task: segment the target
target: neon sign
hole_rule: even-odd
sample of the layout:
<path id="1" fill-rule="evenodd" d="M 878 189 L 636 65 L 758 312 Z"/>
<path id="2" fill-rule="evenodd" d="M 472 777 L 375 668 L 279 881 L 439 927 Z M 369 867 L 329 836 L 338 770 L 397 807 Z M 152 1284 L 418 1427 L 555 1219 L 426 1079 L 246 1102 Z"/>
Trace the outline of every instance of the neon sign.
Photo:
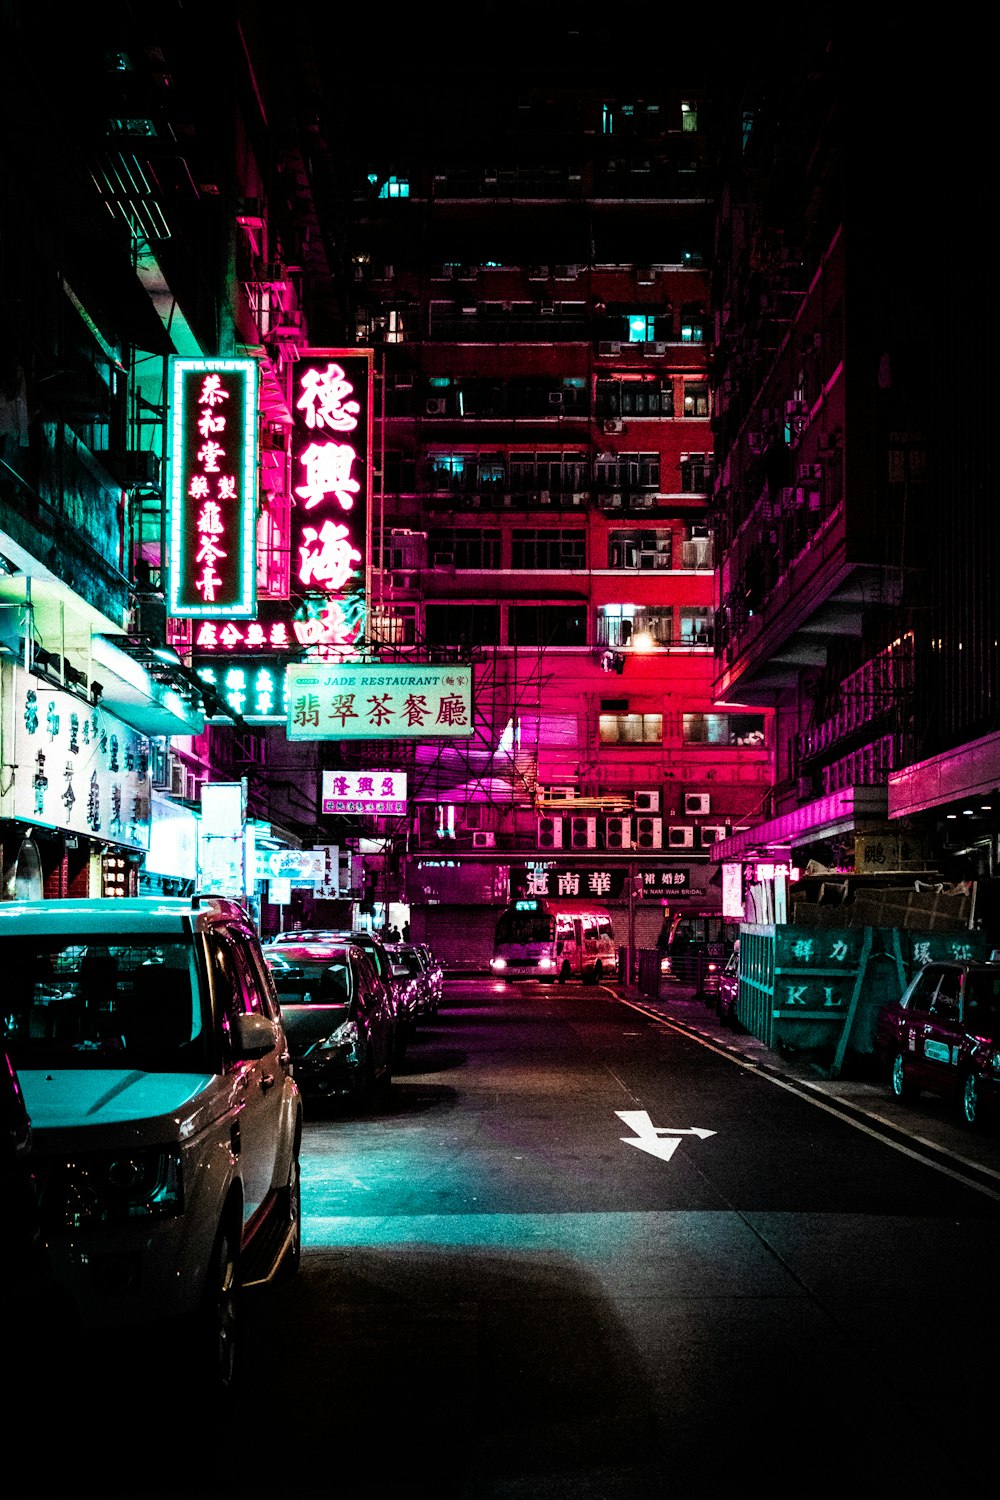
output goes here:
<path id="1" fill-rule="evenodd" d="M 253 358 L 208 359 L 173 356 L 171 360 L 171 418 L 168 430 L 168 457 L 171 477 L 170 492 L 169 614 L 181 618 L 227 617 L 252 618 L 255 614 L 257 475 L 257 364 Z"/>
<path id="2" fill-rule="evenodd" d="M 291 520 L 292 593 L 325 595 L 325 609 L 313 612 L 313 640 L 298 638 L 300 644 L 350 645 L 357 636 L 359 588 L 365 589 L 369 552 L 371 439 L 371 351 L 324 349 L 307 351 L 294 367 L 291 404 L 294 417 L 291 446 L 292 489 L 297 502 Z"/>

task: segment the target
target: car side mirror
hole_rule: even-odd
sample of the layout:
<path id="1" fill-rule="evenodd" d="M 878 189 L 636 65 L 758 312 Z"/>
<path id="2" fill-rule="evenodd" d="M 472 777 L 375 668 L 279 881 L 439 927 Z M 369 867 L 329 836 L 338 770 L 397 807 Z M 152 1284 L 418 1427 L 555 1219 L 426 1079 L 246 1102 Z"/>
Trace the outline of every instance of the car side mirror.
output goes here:
<path id="1" fill-rule="evenodd" d="M 247 1060 L 260 1058 L 277 1047 L 277 1033 L 274 1021 L 267 1016 L 256 1013 L 242 1013 L 237 1016 L 233 1032 L 233 1039 L 235 1054 L 238 1058 Z"/>

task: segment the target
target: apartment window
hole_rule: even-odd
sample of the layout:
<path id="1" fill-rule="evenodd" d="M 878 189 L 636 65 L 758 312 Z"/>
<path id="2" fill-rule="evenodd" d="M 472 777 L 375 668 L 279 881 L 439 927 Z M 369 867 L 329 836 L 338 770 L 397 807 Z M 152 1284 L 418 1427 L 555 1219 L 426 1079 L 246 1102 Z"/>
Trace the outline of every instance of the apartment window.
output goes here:
<path id="1" fill-rule="evenodd" d="M 457 602 L 444 604 L 428 604 L 425 608 L 425 640 L 429 646 L 455 646 L 467 648 L 483 645 L 498 645 L 500 637 L 500 606 Z"/>
<path id="2" fill-rule="evenodd" d="M 673 633 L 673 611 L 670 607 L 642 606 L 627 604 L 604 604 L 597 612 L 597 632 L 596 645 L 611 648 L 633 647 L 638 650 L 649 649 L 656 645 L 671 645 Z"/>
<path id="3" fill-rule="evenodd" d="M 745 714 L 714 714 L 684 713 L 683 718 L 683 739 L 685 744 L 710 744 L 720 746 L 761 746 L 765 743 L 763 715 Z"/>
<path id="4" fill-rule="evenodd" d="M 704 343 L 706 336 L 706 329 L 707 317 L 704 305 L 699 303 L 687 303 L 682 306 L 680 318 L 680 337 L 682 343 Z"/>
<path id="5" fill-rule="evenodd" d="M 384 471 L 384 489 L 386 494 L 415 494 L 418 488 L 417 475 L 417 465 L 415 456 L 398 450 L 387 450 L 385 454 Z"/>
<path id="6" fill-rule="evenodd" d="M 582 529 L 515 529 L 512 536 L 512 567 L 516 569 L 562 570 L 586 568 L 586 532 Z"/>
<path id="7" fill-rule="evenodd" d="M 480 454 L 476 461 L 476 482 L 479 489 L 485 491 L 504 490 L 506 483 L 506 463 L 502 454 Z"/>
<path id="8" fill-rule="evenodd" d="M 707 417 L 709 413 L 708 387 L 706 382 L 700 382 L 687 381 L 684 386 L 684 416 L 689 418 L 698 417 Z"/>
<path id="9" fill-rule="evenodd" d="M 514 452 L 509 455 L 507 462 L 511 492 L 524 493 L 544 489 L 559 493 L 583 491 L 589 483 L 587 456 L 580 450 L 550 450 L 538 452 Z"/>
<path id="10" fill-rule="evenodd" d="M 386 570 L 416 570 L 422 568 L 426 563 L 425 535 L 419 531 L 392 531 L 384 540 L 381 552 L 381 567 Z"/>
<path id="11" fill-rule="evenodd" d="M 608 566 L 614 569 L 647 571 L 665 570 L 671 568 L 672 550 L 672 532 L 666 529 L 612 529 L 609 533 L 609 551 Z"/>
<path id="12" fill-rule="evenodd" d="M 599 418 L 634 417 L 672 417 L 674 413 L 673 386 L 671 380 L 658 378 L 649 380 L 599 380 L 597 386 L 597 414 Z"/>
<path id="13" fill-rule="evenodd" d="M 511 605 L 509 612 L 509 640 L 511 645 L 528 647 L 583 646 L 587 643 L 585 605 L 563 605 L 539 604 L 535 605 Z"/>
<path id="14" fill-rule="evenodd" d="M 628 317 L 628 342 L 652 342 L 656 340 L 656 318 L 652 314 L 630 313 Z"/>
<path id="15" fill-rule="evenodd" d="M 469 487 L 468 482 L 475 475 L 475 458 L 461 454 L 439 454 L 430 456 L 430 484 L 432 489 L 441 490 L 460 491 Z"/>
<path id="16" fill-rule="evenodd" d="M 407 179 L 398 177 L 395 175 L 391 175 L 381 184 L 378 195 L 379 199 L 404 198 L 409 197 L 409 183 Z"/>
<path id="17" fill-rule="evenodd" d="M 614 490 L 648 489 L 658 491 L 660 486 L 660 454 L 655 452 L 645 453 L 623 453 L 598 456 L 595 460 L 595 479 L 599 488 Z"/>
<path id="18" fill-rule="evenodd" d="M 457 568 L 472 569 L 498 569 L 501 564 L 501 533 L 499 528 L 456 528 L 433 529 L 429 534 L 428 549 L 431 565 L 440 565 L 449 563 Z"/>
<path id="19" fill-rule="evenodd" d="M 682 491 L 686 493 L 706 493 L 711 489 L 713 477 L 713 468 L 712 457 L 703 453 L 681 454 L 680 470 Z"/>
<path id="20" fill-rule="evenodd" d="M 605 712 L 599 714 L 599 739 L 602 744 L 657 744 L 662 742 L 662 713 Z"/>
<path id="21" fill-rule="evenodd" d="M 711 645 L 714 641 L 714 610 L 709 608 L 680 607 L 680 640 L 682 645 Z"/>
<path id="22" fill-rule="evenodd" d="M 371 631 L 373 642 L 398 646 L 411 646 L 415 644 L 417 636 L 416 606 L 397 605 L 391 606 L 376 604 L 371 607 Z"/>
<path id="23" fill-rule="evenodd" d="M 681 101 L 681 128 L 683 133 L 696 133 L 698 129 L 698 111 L 696 103 L 689 101 Z"/>

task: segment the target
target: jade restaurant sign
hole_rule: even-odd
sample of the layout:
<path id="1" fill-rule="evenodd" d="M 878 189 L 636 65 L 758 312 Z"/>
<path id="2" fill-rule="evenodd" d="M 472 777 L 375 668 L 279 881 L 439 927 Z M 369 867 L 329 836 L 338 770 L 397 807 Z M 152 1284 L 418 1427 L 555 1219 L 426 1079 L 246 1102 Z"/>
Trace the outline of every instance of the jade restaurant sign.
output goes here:
<path id="1" fill-rule="evenodd" d="M 472 666 L 309 662 L 288 665 L 288 716 L 287 733 L 289 740 L 436 738 L 468 738 L 473 734 Z"/>

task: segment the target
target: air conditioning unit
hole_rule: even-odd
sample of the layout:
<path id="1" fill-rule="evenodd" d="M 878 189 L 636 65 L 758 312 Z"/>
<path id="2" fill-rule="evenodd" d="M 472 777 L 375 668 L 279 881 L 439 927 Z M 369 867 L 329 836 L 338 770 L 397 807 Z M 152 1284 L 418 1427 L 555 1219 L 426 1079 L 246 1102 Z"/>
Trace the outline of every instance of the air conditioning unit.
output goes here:
<path id="1" fill-rule="evenodd" d="M 662 847 L 662 819 L 658 817 L 644 817 L 636 817 L 635 826 L 634 848 L 639 849 L 658 849 Z"/>
<path id="2" fill-rule="evenodd" d="M 473 849 L 494 848 L 496 845 L 496 836 L 495 832 L 489 831 L 477 831 L 472 833 L 472 845 Z"/>
<path id="3" fill-rule="evenodd" d="M 446 398 L 442 397 L 432 397 L 425 400 L 425 413 L 428 415 L 443 415 L 446 411 Z"/>
<path id="4" fill-rule="evenodd" d="M 620 354 L 621 350 L 621 341 L 600 341 L 598 344 L 598 354 L 606 356 L 616 356 Z"/>
<path id="5" fill-rule="evenodd" d="M 605 434 L 619 434 L 623 432 L 624 425 L 621 419 L 606 419 L 602 424 L 602 429 Z"/>
<path id="6" fill-rule="evenodd" d="M 434 553 L 433 558 L 433 566 L 436 568 L 454 568 L 455 564 L 454 554 L 450 553 Z"/>
<path id="7" fill-rule="evenodd" d="M 570 832 L 571 848 L 597 848 L 597 820 L 596 816 L 574 816 L 570 818 Z"/>
<path id="8" fill-rule="evenodd" d="M 559 849 L 563 848 L 564 819 L 559 817 L 540 816 L 537 821 L 537 836 L 539 848 Z"/>
<path id="9" fill-rule="evenodd" d="M 184 763 L 172 755 L 169 759 L 169 784 L 171 796 L 185 797 L 187 792 L 187 769 Z"/>
<path id="10" fill-rule="evenodd" d="M 550 505 L 552 502 L 551 492 L 547 489 L 539 490 L 538 499 L 539 503 L 543 505 Z"/>
<path id="11" fill-rule="evenodd" d="M 170 787 L 170 771 L 171 759 L 165 742 L 154 740 L 150 744 L 149 761 L 151 785 L 154 789 L 165 790 Z"/>
<path id="12" fill-rule="evenodd" d="M 542 789 L 543 799 L 547 801 L 573 801 L 576 796 L 576 785 L 553 785 Z"/>
<path id="13" fill-rule="evenodd" d="M 686 815 L 707 815 L 710 811 L 710 795 L 706 793 L 695 793 L 687 792 L 684 797 L 684 810 Z"/>
<path id="14" fill-rule="evenodd" d="M 634 794 L 633 804 L 635 813 L 655 813 L 660 811 L 660 791 L 636 790 Z"/>
<path id="15" fill-rule="evenodd" d="M 694 827 L 676 826 L 670 826 L 668 830 L 668 848 L 694 848 Z"/>
<path id="16" fill-rule="evenodd" d="M 548 392 L 548 401 L 551 406 L 562 406 L 564 401 L 564 392 L 560 390 Z"/>
<path id="17" fill-rule="evenodd" d="M 720 842 L 728 837 L 730 830 L 726 825 L 701 825 L 699 832 L 700 845 L 704 849 L 710 848 L 715 842 Z"/>
<path id="18" fill-rule="evenodd" d="M 601 509 L 608 510 L 621 509 L 623 506 L 623 496 L 621 492 L 609 492 L 599 496 L 599 505 Z"/>
<path id="19" fill-rule="evenodd" d="M 627 850 L 631 848 L 632 832 L 632 819 L 628 816 L 608 816 L 605 820 L 605 834 L 604 843 L 606 850 L 621 849 Z"/>

